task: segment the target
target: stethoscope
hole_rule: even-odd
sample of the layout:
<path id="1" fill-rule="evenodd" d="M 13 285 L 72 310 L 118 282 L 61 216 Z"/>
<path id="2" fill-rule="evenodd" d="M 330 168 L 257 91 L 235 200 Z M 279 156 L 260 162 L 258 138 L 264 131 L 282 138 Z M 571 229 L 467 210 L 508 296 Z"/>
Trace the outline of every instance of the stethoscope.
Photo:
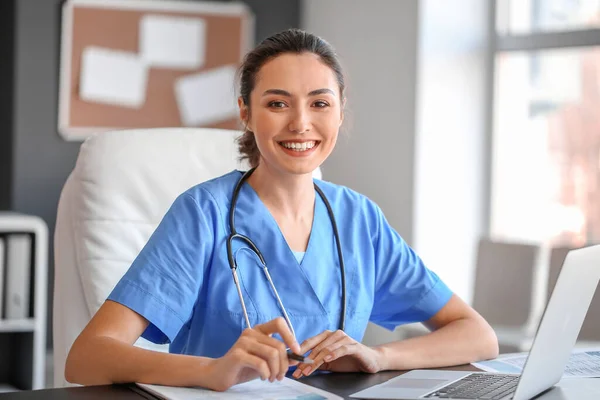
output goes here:
<path id="1" fill-rule="evenodd" d="M 289 327 L 295 338 L 295 333 L 291 321 L 281 300 L 269 273 L 263 255 L 251 239 L 244 235 L 237 233 L 235 229 L 234 220 L 235 209 L 240 190 L 243 184 L 251 175 L 255 171 L 255 167 L 245 172 L 234 188 L 229 215 L 229 220 L 230 234 L 227 240 L 227 252 L 229 264 L 232 271 L 234 282 L 238 293 L 247 327 L 251 327 L 236 270 L 238 267 L 232 251 L 232 241 L 236 238 L 240 239 L 246 243 L 259 259 L 265 275 L 277 300 L 278 304 Z M 325 204 L 330 218 L 333 229 L 336 242 L 341 273 L 342 301 L 342 308 L 340 317 L 339 330 L 345 330 L 346 298 L 345 271 L 340 239 L 338 232 L 335 218 L 329 202 L 324 194 L 318 186 L 314 183 L 314 188 Z"/>

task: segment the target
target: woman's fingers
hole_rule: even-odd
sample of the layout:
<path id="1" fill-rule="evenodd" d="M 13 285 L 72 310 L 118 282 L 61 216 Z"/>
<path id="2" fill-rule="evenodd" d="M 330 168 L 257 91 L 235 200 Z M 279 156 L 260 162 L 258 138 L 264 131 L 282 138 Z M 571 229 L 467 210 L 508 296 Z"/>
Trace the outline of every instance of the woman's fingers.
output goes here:
<path id="1" fill-rule="evenodd" d="M 332 353 L 337 350 L 343 347 L 345 348 L 343 352 L 347 355 L 352 353 L 348 351 L 353 342 L 350 338 L 343 338 L 337 342 L 331 344 L 327 347 L 323 348 L 314 358 L 314 362 L 302 371 L 305 376 L 306 376 L 318 369 L 326 362 L 330 362 L 334 360 Z"/>
<path id="2" fill-rule="evenodd" d="M 328 363 L 347 355 L 354 354 L 356 350 L 356 343 L 350 340 L 340 340 L 339 342 L 335 343 L 328 347 L 322 350 L 312 365 L 313 367 L 311 372 L 321 367 L 324 363 Z"/>
<path id="3" fill-rule="evenodd" d="M 298 353 L 300 352 L 300 347 L 290 329 L 283 318 L 278 318 L 263 324 L 257 325 L 253 328 L 246 328 L 235 344 L 223 359 L 222 363 L 227 369 L 227 365 L 233 366 L 244 367 L 254 370 L 260 375 L 263 380 L 268 379 L 271 381 L 283 379 L 288 370 L 290 363 L 287 357 L 287 347 Z M 280 335 L 284 343 L 270 336 L 276 333 Z M 296 365 L 297 361 L 292 364 Z"/>
<path id="4" fill-rule="evenodd" d="M 327 338 L 323 340 L 311 350 L 311 359 L 315 359 L 319 354 L 322 350 L 341 340 L 349 337 L 342 331 L 337 329 L 337 331 L 330 333 Z"/>
<path id="5" fill-rule="evenodd" d="M 311 352 L 310 357 L 314 362 L 314 357 L 318 355 L 320 349 L 325 345 L 335 342 L 335 338 L 331 339 L 336 332 L 334 332 L 327 330 L 318 335 L 311 338 L 307 339 L 302 343 L 301 348 L 302 354 L 303 354 L 310 350 Z M 300 363 L 297 367 L 296 371 L 292 375 L 293 377 L 298 378 L 306 371 L 307 371 L 305 375 L 318 368 L 314 363 L 310 364 Z"/>
<path id="6" fill-rule="evenodd" d="M 262 358 L 268 363 L 270 371 L 269 377 L 270 381 L 277 379 L 282 380 L 289 367 L 289 363 L 287 359 L 286 347 L 283 343 L 258 331 L 251 329 L 246 329 L 238 341 L 239 346 L 249 353 Z"/>
<path id="7" fill-rule="evenodd" d="M 317 365 L 317 359 L 323 360 L 321 359 L 325 356 L 321 354 L 324 350 L 338 342 L 348 337 L 343 331 L 339 330 L 334 332 L 328 331 L 324 332 L 328 335 L 322 340 L 311 350 L 310 357 L 314 362 L 311 364 L 300 365 L 300 369 L 303 371 L 308 371 L 307 374 L 317 369 L 321 364 Z"/>
<path id="8" fill-rule="evenodd" d="M 312 350 L 319 344 L 333 333 L 332 331 L 327 330 L 315 336 L 307 339 L 301 344 L 300 354 L 304 354 L 310 350 Z"/>
<path id="9" fill-rule="evenodd" d="M 286 346 L 290 348 L 293 352 L 300 354 L 300 347 L 285 319 L 281 317 L 279 317 L 266 323 L 254 326 L 256 331 L 263 335 L 264 338 L 268 339 L 268 344 L 278 349 L 281 368 L 278 374 L 277 378 L 282 380 L 289 367 L 289 362 L 287 358 L 287 353 Z M 279 334 L 283 340 L 283 343 L 269 336 L 276 333 Z"/>
<path id="10" fill-rule="evenodd" d="M 257 342 L 253 343 L 247 350 L 247 353 L 258 357 L 262 359 L 267 363 L 268 367 L 269 374 L 268 379 L 272 382 L 278 378 L 281 372 L 280 363 L 280 359 L 278 351 L 274 348 L 270 346 Z"/>
<path id="11" fill-rule="evenodd" d="M 355 351 L 355 347 L 353 345 L 357 343 L 342 331 L 338 331 L 328 334 L 324 340 L 323 338 L 325 333 L 318 336 L 322 339 L 314 348 L 311 353 L 312 364 L 300 364 L 293 375 L 295 378 L 299 378 L 301 374 L 307 376 L 322 366 L 326 362 L 330 362 L 343 356 L 351 354 Z"/>
<path id="12" fill-rule="evenodd" d="M 260 332 L 255 332 L 253 339 L 262 344 L 268 346 L 274 350 L 279 360 L 279 368 L 277 374 L 277 379 L 281 380 L 285 375 L 289 367 L 289 361 L 287 357 L 287 350 L 285 344 L 280 341 L 276 339 L 266 335 Z"/>
<path id="13" fill-rule="evenodd" d="M 299 354 L 304 354 L 311 350 L 316 346 L 319 345 L 322 341 L 327 339 L 332 333 L 331 331 L 325 331 L 315 336 L 310 338 L 309 338 L 302 342 L 301 346 L 301 350 Z M 312 364 L 299 363 L 296 370 L 292 375 L 293 377 L 298 378 L 301 376 L 302 372 Z M 311 353 L 311 360 L 314 353 Z"/>
<path id="14" fill-rule="evenodd" d="M 276 333 L 280 335 L 286 345 L 294 352 L 298 354 L 302 354 L 301 349 L 285 320 L 282 316 L 277 318 L 263 324 L 257 325 L 253 328 L 266 335 L 271 335 Z"/>
<path id="15" fill-rule="evenodd" d="M 268 364 L 263 358 L 256 356 L 245 351 L 240 350 L 235 356 L 239 361 L 242 366 L 248 367 L 253 369 L 258 372 L 262 380 L 267 380 L 270 376 L 270 372 Z"/>

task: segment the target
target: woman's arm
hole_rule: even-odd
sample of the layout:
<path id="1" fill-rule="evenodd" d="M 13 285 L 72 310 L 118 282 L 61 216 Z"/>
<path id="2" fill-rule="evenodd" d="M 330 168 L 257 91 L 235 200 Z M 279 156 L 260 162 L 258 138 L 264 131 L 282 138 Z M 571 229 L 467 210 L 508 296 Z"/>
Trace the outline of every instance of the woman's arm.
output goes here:
<path id="1" fill-rule="evenodd" d="M 106 301 L 94 316 L 73 344 L 66 361 L 65 376 L 68 382 L 89 385 L 132 382 L 150 383 L 177 386 L 198 385 L 208 387 L 209 381 L 202 382 L 203 376 L 206 380 L 209 358 L 162 353 L 132 346 L 148 325 L 148 321 L 139 314 L 116 302 Z"/>
<path id="2" fill-rule="evenodd" d="M 106 301 L 76 340 L 69 353 L 65 368 L 65 378 L 72 383 L 91 385 L 134 382 L 176 386 L 199 386 L 219 391 L 223 391 L 236 384 L 260 377 L 264 380 L 282 380 L 289 367 L 286 348 L 290 347 L 295 353 L 300 353 L 300 347 L 283 318 L 278 318 L 243 331 L 240 337 L 225 355 L 217 359 L 212 358 L 164 353 L 139 348 L 132 345 L 148 327 L 148 321 L 137 313 L 116 302 Z M 285 342 L 270 337 L 275 333 L 279 334 Z"/>
<path id="3" fill-rule="evenodd" d="M 381 345 L 376 348 L 381 354 L 381 368 L 388 370 L 401 370 L 458 365 L 497 357 L 499 351 L 497 338 L 491 326 L 473 309 L 457 296 L 453 295 L 446 305 L 424 324 L 433 331 L 427 335 L 389 343 Z"/>
<path id="4" fill-rule="evenodd" d="M 312 351 L 310 356 L 315 362 L 310 365 L 300 363 L 293 375 L 296 379 L 303 375 L 308 376 L 317 369 L 344 372 L 360 371 L 374 373 L 384 370 L 405 370 L 459 365 L 481 360 L 495 358 L 498 354 L 498 343 L 494 331 L 482 317 L 456 295 L 452 295 L 449 301 L 431 318 L 425 324 L 434 332 L 420 337 L 397 341 L 374 347 L 369 347 L 356 341 L 341 331 L 326 331 L 303 342 L 301 346 L 301 353 Z"/>

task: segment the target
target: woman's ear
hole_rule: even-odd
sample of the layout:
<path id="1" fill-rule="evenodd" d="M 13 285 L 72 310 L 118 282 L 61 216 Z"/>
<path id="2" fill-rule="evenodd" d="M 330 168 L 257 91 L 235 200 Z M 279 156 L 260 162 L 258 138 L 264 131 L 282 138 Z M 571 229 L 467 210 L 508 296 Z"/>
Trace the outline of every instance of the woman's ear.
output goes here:
<path id="1" fill-rule="evenodd" d="M 341 104 L 340 113 L 340 121 L 339 126 L 341 127 L 342 124 L 344 120 L 345 112 L 346 100 L 348 100 L 344 97 L 342 100 Z"/>
<path id="2" fill-rule="evenodd" d="M 247 106 L 244 102 L 241 96 L 238 98 L 239 116 L 245 127 L 248 125 L 248 115 L 249 115 Z"/>

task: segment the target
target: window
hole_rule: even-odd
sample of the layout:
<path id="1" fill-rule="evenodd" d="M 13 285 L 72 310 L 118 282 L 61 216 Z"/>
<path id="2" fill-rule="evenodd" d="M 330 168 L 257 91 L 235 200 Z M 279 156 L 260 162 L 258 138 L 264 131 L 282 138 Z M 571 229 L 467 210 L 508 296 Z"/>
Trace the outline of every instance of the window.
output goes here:
<path id="1" fill-rule="evenodd" d="M 498 33 L 503 35 L 510 34 L 525 34 L 535 32 L 543 32 L 573 30 L 577 30 L 600 27 L 600 0 L 498 0 L 496 25 Z"/>
<path id="2" fill-rule="evenodd" d="M 600 22 L 600 7 L 598 1 L 498 0 L 497 5 L 497 46 L 495 50 L 495 63 L 493 127 L 492 208 L 491 235 L 508 240 L 543 241 L 555 245 L 581 245 L 600 242 L 600 35 L 595 29 L 586 29 Z M 500 7 L 514 7 L 518 2 L 520 6 L 507 12 Z M 553 32 L 529 33 L 538 30 L 554 30 Z M 559 31 L 576 27 L 580 30 Z"/>

